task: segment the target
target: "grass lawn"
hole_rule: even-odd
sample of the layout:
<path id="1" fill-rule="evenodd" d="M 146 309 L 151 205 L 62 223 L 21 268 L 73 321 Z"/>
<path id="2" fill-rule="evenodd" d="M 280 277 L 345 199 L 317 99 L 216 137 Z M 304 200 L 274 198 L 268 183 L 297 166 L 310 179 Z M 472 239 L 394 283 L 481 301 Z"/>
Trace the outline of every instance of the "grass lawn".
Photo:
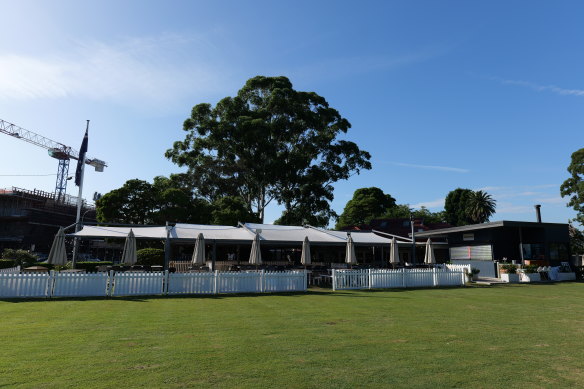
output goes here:
<path id="1" fill-rule="evenodd" d="M 415 388 L 450 387 L 494 388 L 501 387 L 584 387 L 584 283 L 551 284 L 416 290 L 331 292 L 324 290 L 313 290 L 305 294 L 241 296 L 65 300 L 0 300 L 0 387 L 65 388 L 159 387 L 318 388 L 394 387 Z"/>

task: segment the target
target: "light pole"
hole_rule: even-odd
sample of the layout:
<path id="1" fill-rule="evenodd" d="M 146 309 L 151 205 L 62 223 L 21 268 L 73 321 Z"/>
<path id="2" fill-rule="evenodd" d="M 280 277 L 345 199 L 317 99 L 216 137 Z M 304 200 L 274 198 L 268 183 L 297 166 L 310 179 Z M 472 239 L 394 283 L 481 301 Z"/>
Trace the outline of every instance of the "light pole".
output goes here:
<path id="1" fill-rule="evenodd" d="M 412 240 L 412 264 L 415 264 L 416 262 L 416 258 L 415 241 L 414 222 L 414 218 L 412 213 L 410 213 L 410 221 Z"/>

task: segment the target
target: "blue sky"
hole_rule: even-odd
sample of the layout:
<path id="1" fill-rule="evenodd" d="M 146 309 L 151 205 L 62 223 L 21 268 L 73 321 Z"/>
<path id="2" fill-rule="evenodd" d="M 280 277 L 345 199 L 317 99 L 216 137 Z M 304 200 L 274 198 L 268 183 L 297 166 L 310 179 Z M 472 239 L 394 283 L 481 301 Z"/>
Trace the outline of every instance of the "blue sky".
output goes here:
<path id="1" fill-rule="evenodd" d="M 372 154 L 373 169 L 336 185 L 333 207 L 340 213 L 356 188 L 376 185 L 403 203 L 440 210 L 447 192 L 458 187 L 486 190 L 499 202 L 494 220 L 535 220 L 533 204 L 542 204 L 543 221 L 564 222 L 576 215 L 559 195 L 559 187 L 566 178 L 571 153 L 583 147 L 584 59 L 584 27 L 581 22 L 584 4 L 576 1 L 549 2 L 527 1 L 372 1 L 352 2 L 330 1 L 20 1 L 0 0 L 4 33 L 0 35 L 0 118 L 76 148 L 80 147 L 86 119 L 91 119 L 89 155 L 109 162 L 104 174 L 87 170 L 84 194 L 109 192 L 133 177 L 151 181 L 153 177 L 181 171 L 163 157 L 174 141 L 183 138 L 182 124 L 193 105 L 234 95 L 247 79 L 256 75 L 289 76 L 296 89 L 316 91 L 353 124 L 347 137 Z M 15 186 L 53 191 L 57 163 L 41 149 L 4 135 L 0 139 L 0 187 Z M 267 210 L 266 223 L 279 217 L 281 210 L 276 204 Z M 77 188 L 70 184 L 67 192 L 76 195 Z M 9 175 L 43 175 L 23 178 Z"/>

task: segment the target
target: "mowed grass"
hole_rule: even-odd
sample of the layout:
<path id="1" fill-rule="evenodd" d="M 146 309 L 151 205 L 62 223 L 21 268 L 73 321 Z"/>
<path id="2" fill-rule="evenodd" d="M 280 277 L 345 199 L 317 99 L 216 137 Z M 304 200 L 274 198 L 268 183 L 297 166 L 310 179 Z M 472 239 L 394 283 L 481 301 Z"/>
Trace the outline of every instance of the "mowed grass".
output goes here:
<path id="1" fill-rule="evenodd" d="M 356 291 L 336 292 L 313 290 L 305 294 L 168 298 L 37 300 L 0 300 L 0 386 L 42 388 L 182 387 L 245 388 L 327 388 L 401 387 L 408 388 L 456 387 L 490 388 L 505 387 L 584 387 L 584 283 L 564 283 L 558 284 L 385 291 Z"/>

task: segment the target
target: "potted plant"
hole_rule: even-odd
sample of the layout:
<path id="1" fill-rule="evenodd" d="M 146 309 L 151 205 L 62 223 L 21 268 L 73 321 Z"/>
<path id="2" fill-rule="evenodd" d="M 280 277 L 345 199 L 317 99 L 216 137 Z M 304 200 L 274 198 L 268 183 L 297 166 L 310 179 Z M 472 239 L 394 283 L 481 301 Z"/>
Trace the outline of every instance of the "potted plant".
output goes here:
<path id="1" fill-rule="evenodd" d="M 473 281 L 479 280 L 478 279 L 478 274 L 480 273 L 480 269 L 475 268 L 471 268 L 470 274 Z"/>
<path id="2" fill-rule="evenodd" d="M 541 281 L 541 277 L 539 273 L 537 272 L 538 266 L 536 265 L 526 265 L 521 269 L 520 274 L 520 281 L 523 282 L 537 282 Z"/>
<path id="3" fill-rule="evenodd" d="M 505 264 L 501 266 L 501 272 L 500 277 L 501 275 L 501 280 L 508 283 L 518 283 L 519 281 L 519 276 L 517 273 L 517 265 L 511 264 Z"/>

